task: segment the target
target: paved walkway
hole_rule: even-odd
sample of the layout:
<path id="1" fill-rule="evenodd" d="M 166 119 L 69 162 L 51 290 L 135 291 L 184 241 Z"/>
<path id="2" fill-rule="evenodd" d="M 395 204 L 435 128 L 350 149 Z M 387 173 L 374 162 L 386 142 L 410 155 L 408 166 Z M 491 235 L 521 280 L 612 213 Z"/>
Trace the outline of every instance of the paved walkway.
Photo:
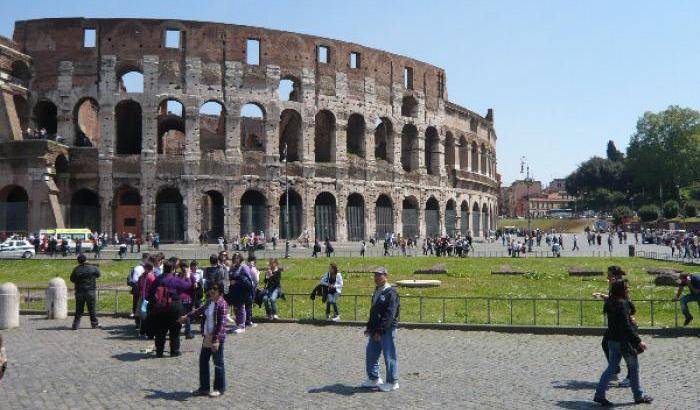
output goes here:
<path id="1" fill-rule="evenodd" d="M 228 385 L 227 394 L 218 399 L 193 398 L 187 393 L 196 386 L 199 339 L 183 342 L 183 357 L 161 359 L 149 358 L 139 351 L 148 345 L 145 341 L 135 339 L 126 320 L 103 318 L 104 330 L 81 329 L 78 333 L 68 330 L 69 321 L 48 321 L 38 317 L 22 317 L 22 328 L 2 332 L 11 363 L 0 390 L 0 409 L 197 408 L 425 408 L 548 408 L 583 409 L 591 407 L 594 383 L 605 365 L 598 337 L 514 335 L 483 332 L 400 330 L 398 348 L 400 363 L 401 390 L 390 393 L 369 393 L 356 387 L 364 377 L 364 339 L 359 328 L 289 324 L 263 324 L 244 335 L 230 336 L 225 344 Z M 700 365 L 691 358 L 697 356 L 698 338 L 649 338 L 650 350 L 641 356 L 643 384 L 656 399 L 654 408 L 687 409 L 697 405 L 697 376 Z M 612 401 L 631 403 L 630 389 L 614 388 L 608 396 Z"/>

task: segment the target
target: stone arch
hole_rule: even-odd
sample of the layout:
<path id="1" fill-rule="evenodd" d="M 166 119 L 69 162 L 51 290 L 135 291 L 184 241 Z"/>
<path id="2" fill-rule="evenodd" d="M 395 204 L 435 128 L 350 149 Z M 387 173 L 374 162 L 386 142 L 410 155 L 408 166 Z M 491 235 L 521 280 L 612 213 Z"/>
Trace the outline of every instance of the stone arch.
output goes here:
<path id="1" fill-rule="evenodd" d="M 302 234 L 303 214 L 303 205 L 301 196 L 294 190 L 290 189 L 289 192 L 289 235 L 287 235 L 287 196 L 286 192 L 281 195 L 279 203 L 280 214 L 279 221 L 279 230 L 281 239 L 288 239 L 292 240 L 297 238 Z"/>
<path id="2" fill-rule="evenodd" d="M 126 65 L 117 71 L 117 85 L 119 94 L 134 93 L 144 93 L 144 77 L 141 70 L 132 65 Z"/>
<path id="3" fill-rule="evenodd" d="M 420 233 L 419 226 L 419 204 L 417 198 L 414 196 L 406 196 L 402 203 L 402 232 L 404 237 L 409 238 L 414 238 L 418 237 Z"/>
<path id="4" fill-rule="evenodd" d="M 74 109 L 73 116 L 75 135 L 75 145 L 81 147 L 91 147 L 99 145 L 100 135 L 99 110 L 100 108 L 98 103 L 93 97 L 86 97 L 79 100 Z"/>
<path id="5" fill-rule="evenodd" d="M 315 236 L 317 240 L 325 240 L 336 241 L 336 236 L 337 217 L 336 208 L 336 200 L 333 194 L 329 192 L 322 192 L 315 198 L 314 208 L 315 230 Z"/>
<path id="6" fill-rule="evenodd" d="M 459 141 L 459 150 L 460 170 L 469 171 L 468 167 L 469 161 L 469 155 L 471 154 L 469 148 L 468 143 L 464 135 L 461 135 Z"/>
<path id="7" fill-rule="evenodd" d="M 268 211 L 267 200 L 264 194 L 257 190 L 253 189 L 249 189 L 241 196 L 240 203 L 241 210 L 240 213 L 240 236 L 252 233 L 259 234 L 262 232 L 267 233 L 268 221 Z"/>
<path id="8" fill-rule="evenodd" d="M 457 234 L 456 215 L 456 203 L 454 199 L 449 199 L 445 207 L 445 229 L 447 236 L 454 238 Z"/>
<path id="9" fill-rule="evenodd" d="M 159 154 L 171 156 L 179 156 L 184 154 L 186 139 L 185 135 L 186 129 L 185 119 L 186 115 L 184 104 L 180 101 L 171 97 L 163 99 L 159 104 L 157 120 L 158 132 L 157 150 Z"/>
<path id="10" fill-rule="evenodd" d="M 301 102 L 301 83 L 297 77 L 290 75 L 286 75 L 281 78 L 278 88 L 278 94 L 280 101 Z"/>
<path id="11" fill-rule="evenodd" d="M 87 228 L 93 231 L 101 232 L 100 225 L 100 202 L 99 195 L 95 191 L 87 189 L 81 189 L 72 194 L 71 199 L 69 217 L 69 226 L 72 228 Z"/>
<path id="12" fill-rule="evenodd" d="M 477 202 L 476 201 L 473 205 L 472 212 L 472 232 L 474 236 L 480 236 L 481 230 L 481 214 L 479 206 Z"/>
<path id="13" fill-rule="evenodd" d="M 347 197 L 346 214 L 347 229 L 348 241 L 359 241 L 365 239 L 365 205 L 363 196 L 358 193 L 352 193 Z"/>
<path id="14" fill-rule="evenodd" d="M 185 216 L 185 207 L 183 202 L 183 198 L 178 188 L 174 187 L 164 187 L 156 194 L 156 232 L 160 235 L 161 243 L 184 241 L 185 225 L 186 227 Z"/>
<path id="15" fill-rule="evenodd" d="M 439 203 L 435 197 L 431 195 L 426 202 L 425 209 L 425 231 L 427 236 L 439 236 L 441 232 L 440 225 L 440 208 Z"/>
<path id="16" fill-rule="evenodd" d="M 56 135 L 58 122 L 57 116 L 58 112 L 56 105 L 51 101 L 47 99 L 41 99 L 34 105 L 33 114 L 35 122 L 35 127 L 38 131 L 45 130 L 48 138 L 52 138 Z"/>
<path id="17" fill-rule="evenodd" d="M 315 151 L 315 162 L 328 163 L 334 163 L 336 160 L 335 156 L 336 146 L 336 139 L 335 135 L 336 129 L 336 120 L 334 114 L 327 110 L 321 110 L 316 114 L 315 119 L 314 149 Z"/>
<path id="18" fill-rule="evenodd" d="M 411 117 L 415 118 L 418 117 L 418 101 L 411 95 L 407 95 L 402 98 L 401 115 L 405 117 Z"/>
<path id="19" fill-rule="evenodd" d="M 380 194 L 375 203 L 375 215 L 376 237 L 381 240 L 386 237 L 386 235 L 394 232 L 393 215 L 393 203 L 389 195 L 384 194 Z"/>
<path id="20" fill-rule="evenodd" d="M 471 154 L 471 172 L 475 173 L 479 172 L 478 167 L 478 163 L 479 151 L 478 147 L 476 143 L 472 143 L 471 146 L 472 149 Z"/>
<path id="21" fill-rule="evenodd" d="M 390 120 L 385 117 L 381 117 L 376 125 L 374 133 L 375 139 L 375 146 L 374 150 L 376 160 L 383 160 L 392 165 L 394 157 L 393 148 L 393 126 Z"/>
<path id="22" fill-rule="evenodd" d="M 265 128 L 266 122 L 266 114 L 262 104 L 255 102 L 248 102 L 241 107 L 240 115 L 241 143 L 241 150 L 246 151 L 265 152 L 266 140 L 266 132 Z"/>
<path id="23" fill-rule="evenodd" d="M 120 155 L 137 155 L 141 153 L 142 143 L 142 110 L 140 104 L 132 100 L 122 100 L 115 107 L 116 149 L 116 153 Z"/>
<path id="24" fill-rule="evenodd" d="M 428 175 L 439 175 L 440 165 L 440 157 L 439 138 L 438 133 L 435 127 L 429 126 L 425 132 L 425 166 Z"/>
<path id="25" fill-rule="evenodd" d="M 142 217 L 141 210 L 142 198 L 140 192 L 132 186 L 128 185 L 124 185 L 117 190 L 114 197 L 113 223 L 115 233 L 129 233 L 140 237 L 142 233 Z"/>
<path id="26" fill-rule="evenodd" d="M 483 174 L 487 174 L 488 153 L 487 152 L 486 146 L 482 143 L 480 152 L 481 162 L 480 170 L 479 171 Z"/>
<path id="27" fill-rule="evenodd" d="M 300 161 L 303 144 L 302 137 L 302 119 L 300 114 L 296 110 L 290 109 L 286 109 L 280 114 L 279 137 L 279 148 L 280 160 L 285 160 L 285 144 L 286 146 L 286 160 L 289 162 Z"/>
<path id="28" fill-rule="evenodd" d="M 26 190 L 22 187 L 18 185 L 8 185 L 0 190 L 0 232 L 13 233 L 28 233 L 29 209 L 29 197 Z"/>
<path id="29" fill-rule="evenodd" d="M 453 134 L 447 130 L 445 140 L 445 165 L 447 169 L 451 171 L 451 170 L 456 169 L 455 146 L 456 148 L 455 140 Z"/>
<path id="30" fill-rule="evenodd" d="M 401 143 L 401 162 L 403 170 L 407 172 L 412 172 L 418 169 L 419 148 L 417 128 L 412 124 L 405 124 L 402 130 Z"/>
<path id="31" fill-rule="evenodd" d="M 469 203 L 465 200 L 460 204 L 460 232 L 462 236 L 466 236 L 470 232 L 469 229 L 470 224 L 469 217 Z"/>
<path id="32" fill-rule="evenodd" d="M 11 76 L 15 79 L 19 81 L 22 86 L 27 87 L 29 82 L 31 78 L 31 72 L 28 65 L 24 61 L 20 60 L 15 60 L 11 66 Z"/>
<path id="33" fill-rule="evenodd" d="M 214 100 L 208 100 L 200 106 L 199 113 L 200 147 L 200 152 L 205 152 L 224 151 L 226 143 L 226 113 L 224 105 L 220 101 Z"/>
<path id="34" fill-rule="evenodd" d="M 489 217 L 489 211 L 488 207 L 486 203 L 483 203 L 482 208 L 482 219 L 481 217 L 482 224 L 482 228 L 483 232 L 482 236 L 487 236 L 490 228 Z"/>
<path id="35" fill-rule="evenodd" d="M 346 147 L 348 155 L 355 155 L 361 158 L 365 158 L 365 134 L 366 124 L 363 116 L 356 113 L 354 113 L 349 116 L 346 129 Z"/>
<path id="36" fill-rule="evenodd" d="M 223 194 L 216 190 L 208 190 L 202 194 L 201 211 L 201 217 L 200 234 L 203 235 L 205 241 L 212 242 L 217 240 L 217 238 L 224 236 L 224 215 L 225 203 Z"/>

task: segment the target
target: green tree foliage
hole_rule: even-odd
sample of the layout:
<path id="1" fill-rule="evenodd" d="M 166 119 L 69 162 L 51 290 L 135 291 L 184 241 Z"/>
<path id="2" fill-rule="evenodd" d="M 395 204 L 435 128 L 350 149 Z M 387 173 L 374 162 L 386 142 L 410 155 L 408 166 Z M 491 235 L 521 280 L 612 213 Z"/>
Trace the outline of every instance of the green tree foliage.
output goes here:
<path id="1" fill-rule="evenodd" d="M 678 202 L 674 200 L 669 200 L 663 204 L 663 216 L 668 219 L 677 217 L 679 215 L 680 211 L 680 206 Z"/>
<path id="2" fill-rule="evenodd" d="M 616 226 L 624 223 L 625 219 L 632 218 L 633 214 L 632 210 L 626 206 L 619 206 L 614 209 L 612 213 L 613 222 Z"/>
<path id="3" fill-rule="evenodd" d="M 693 204 L 690 203 L 686 204 L 684 211 L 686 217 L 696 217 L 697 215 L 697 207 Z"/>
<path id="4" fill-rule="evenodd" d="M 608 160 L 616 162 L 619 162 L 624 160 L 624 154 L 620 151 L 617 148 L 612 140 L 609 140 L 607 145 L 606 154 Z"/>
<path id="5" fill-rule="evenodd" d="M 638 213 L 639 218 L 644 222 L 652 222 L 657 220 L 659 216 L 659 208 L 655 205 L 646 205 L 639 208 Z"/>
<path id="6" fill-rule="evenodd" d="M 567 177 L 565 183 L 566 189 L 569 194 L 581 198 L 581 205 L 585 208 L 600 211 L 609 211 L 616 206 L 624 202 L 626 197 L 624 193 L 627 189 L 628 182 L 623 162 L 615 161 L 605 158 L 593 157 L 579 165 L 577 170 Z"/>

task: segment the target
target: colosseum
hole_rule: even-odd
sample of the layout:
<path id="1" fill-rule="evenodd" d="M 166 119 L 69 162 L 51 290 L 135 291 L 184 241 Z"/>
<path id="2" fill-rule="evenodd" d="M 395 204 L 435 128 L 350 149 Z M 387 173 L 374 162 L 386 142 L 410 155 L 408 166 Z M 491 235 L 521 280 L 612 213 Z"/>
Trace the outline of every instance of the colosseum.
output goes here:
<path id="1" fill-rule="evenodd" d="M 16 21 L 12 40 L 0 36 L 0 232 L 30 232 L 53 227 L 80 227 L 108 233 L 159 233 L 163 242 L 195 242 L 201 234 L 211 238 L 263 231 L 270 236 L 297 238 L 305 229 L 320 239 L 353 241 L 394 232 L 409 236 L 472 234 L 478 237 L 494 227 L 499 183 L 496 168 L 496 136 L 492 109 L 483 116 L 448 100 L 445 70 L 414 59 L 350 43 L 315 36 L 239 25 L 177 20 L 60 18 Z"/>

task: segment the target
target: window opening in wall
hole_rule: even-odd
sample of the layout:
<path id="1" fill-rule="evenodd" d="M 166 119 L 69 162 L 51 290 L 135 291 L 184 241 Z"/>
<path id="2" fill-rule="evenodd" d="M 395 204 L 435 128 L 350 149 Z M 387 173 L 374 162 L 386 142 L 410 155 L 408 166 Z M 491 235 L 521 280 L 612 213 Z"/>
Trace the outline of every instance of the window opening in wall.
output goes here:
<path id="1" fill-rule="evenodd" d="M 143 74 L 137 71 L 130 71 L 121 76 L 118 86 L 120 93 L 143 93 L 144 87 L 144 79 Z"/>
<path id="2" fill-rule="evenodd" d="M 247 39 L 246 46 L 246 63 L 249 65 L 260 65 L 260 40 L 256 39 Z"/>
<path id="3" fill-rule="evenodd" d="M 257 105 L 252 103 L 248 103 L 243 105 L 240 112 L 241 120 L 241 146 L 244 151 L 254 151 L 265 152 L 265 134 L 264 111 Z"/>
<path id="4" fill-rule="evenodd" d="M 280 101 L 300 101 L 300 91 L 299 82 L 295 79 L 290 77 L 286 77 L 281 80 L 278 89 L 278 93 Z"/>
<path id="5" fill-rule="evenodd" d="M 349 64 L 351 69 L 356 69 L 360 68 L 360 53 L 356 52 L 351 52 L 350 55 L 350 60 Z"/>
<path id="6" fill-rule="evenodd" d="M 317 59 L 319 63 L 325 64 L 329 63 L 329 59 L 330 53 L 329 47 L 325 46 L 318 46 L 317 51 Z"/>
<path id="7" fill-rule="evenodd" d="M 165 37 L 165 48 L 180 48 L 181 38 L 181 32 L 178 30 L 166 30 Z"/>
<path id="8" fill-rule="evenodd" d="M 412 67 L 404 67 L 404 85 L 406 89 L 411 90 L 413 89 L 413 71 Z"/>
<path id="9" fill-rule="evenodd" d="M 90 29 L 84 29 L 84 47 L 87 48 L 92 48 L 96 46 L 96 29 L 92 29 L 88 28 Z"/>

